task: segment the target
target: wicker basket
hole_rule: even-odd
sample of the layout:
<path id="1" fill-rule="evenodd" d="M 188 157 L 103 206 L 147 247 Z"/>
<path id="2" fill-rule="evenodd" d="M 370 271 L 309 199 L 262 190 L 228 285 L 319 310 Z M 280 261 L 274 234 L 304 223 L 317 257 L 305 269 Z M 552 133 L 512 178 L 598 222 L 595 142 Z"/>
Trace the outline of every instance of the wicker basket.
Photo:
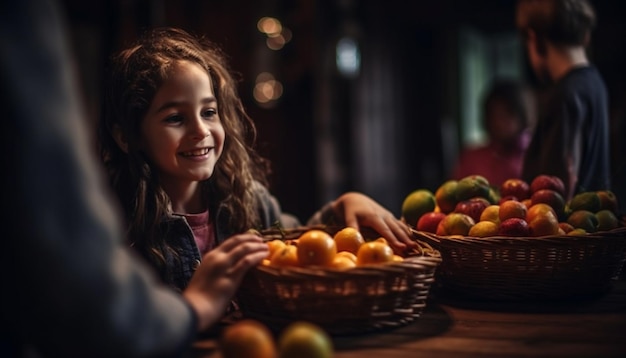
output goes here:
<path id="1" fill-rule="evenodd" d="M 416 238 L 427 242 L 440 251 L 443 261 L 437 272 L 437 282 L 446 293 L 459 294 L 465 297 L 485 300 L 510 301 L 554 300 L 597 297 L 607 292 L 619 275 L 626 256 L 626 227 L 610 231 L 579 236 L 554 236 L 519 238 L 505 237 L 474 238 L 470 237 L 443 237 L 428 233 L 415 231 Z"/>
<path id="2" fill-rule="evenodd" d="M 426 304 L 426 300 L 438 265 L 441 261 L 439 252 L 422 241 L 420 245 L 420 252 L 408 257 L 404 261 L 381 265 L 340 270 L 328 268 L 278 268 L 266 266 L 259 266 L 253 269 L 246 275 L 238 292 L 237 299 L 243 316 L 260 320 L 278 330 L 294 320 L 305 320 L 318 324 L 331 334 L 335 335 L 359 333 L 404 325 L 418 318 Z M 312 227 L 281 231 L 267 231 L 263 233 L 268 240 L 274 238 L 293 239 Z M 335 230 L 324 227 L 327 232 L 334 234 Z"/>

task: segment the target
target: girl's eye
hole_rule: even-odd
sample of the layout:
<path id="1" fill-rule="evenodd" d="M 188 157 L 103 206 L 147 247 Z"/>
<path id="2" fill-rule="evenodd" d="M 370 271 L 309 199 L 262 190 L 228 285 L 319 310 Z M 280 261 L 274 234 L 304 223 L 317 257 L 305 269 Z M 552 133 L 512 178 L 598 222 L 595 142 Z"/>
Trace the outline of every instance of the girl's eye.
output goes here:
<path id="1" fill-rule="evenodd" d="M 169 116 L 164 120 L 168 123 L 180 123 L 183 121 L 183 117 L 180 115 L 173 115 Z"/>
<path id="2" fill-rule="evenodd" d="M 211 108 L 209 109 L 207 109 L 203 110 L 202 115 L 205 118 L 211 118 L 217 115 L 217 111 L 215 109 Z"/>

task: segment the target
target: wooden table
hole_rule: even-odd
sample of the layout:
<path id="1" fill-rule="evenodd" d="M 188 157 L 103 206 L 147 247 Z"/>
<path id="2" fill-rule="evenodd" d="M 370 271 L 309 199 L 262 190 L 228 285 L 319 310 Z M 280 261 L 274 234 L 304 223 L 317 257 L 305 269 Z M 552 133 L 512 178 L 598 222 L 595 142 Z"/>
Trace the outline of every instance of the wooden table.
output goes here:
<path id="1" fill-rule="evenodd" d="M 572 302 L 526 304 L 503 304 L 463 301 L 439 300 L 430 302 L 420 318 L 406 326 L 382 332 L 333 338 L 337 358 L 378 357 L 559 357 L 626 357 L 626 279 L 620 278 L 610 293 L 596 300 Z M 214 337 L 207 337 L 196 342 L 193 357 L 219 357 Z"/>

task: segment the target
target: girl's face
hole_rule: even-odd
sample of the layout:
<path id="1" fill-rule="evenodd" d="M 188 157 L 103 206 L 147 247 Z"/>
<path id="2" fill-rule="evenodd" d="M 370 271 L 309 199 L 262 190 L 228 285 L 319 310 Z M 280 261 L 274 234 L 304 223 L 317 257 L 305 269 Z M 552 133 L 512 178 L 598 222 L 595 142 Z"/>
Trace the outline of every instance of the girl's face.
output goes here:
<path id="1" fill-rule="evenodd" d="M 141 124 L 140 148 L 157 168 L 162 184 L 184 186 L 210 178 L 224 147 L 225 131 L 218 114 L 217 104 L 210 77 L 202 67 L 189 61 L 179 61 L 173 65 L 168 77 L 158 90 Z"/>

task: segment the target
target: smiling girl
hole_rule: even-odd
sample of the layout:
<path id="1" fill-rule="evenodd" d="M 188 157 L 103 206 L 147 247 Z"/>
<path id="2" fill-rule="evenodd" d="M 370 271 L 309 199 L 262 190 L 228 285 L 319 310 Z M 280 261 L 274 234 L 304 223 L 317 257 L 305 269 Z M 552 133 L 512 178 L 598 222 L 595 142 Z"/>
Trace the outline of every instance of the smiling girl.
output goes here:
<path id="1" fill-rule="evenodd" d="M 278 222 L 286 228 L 298 222 L 287 222 L 276 199 L 267 190 L 268 163 L 254 149 L 256 128 L 245 111 L 236 90 L 236 85 L 219 49 L 203 38 L 196 38 L 179 29 L 164 28 L 152 30 L 131 47 L 112 57 L 102 117 L 98 127 L 101 156 L 109 173 L 112 186 L 124 210 L 129 241 L 145 258 L 157 268 L 163 280 L 178 289 L 184 289 L 205 254 L 233 236 L 251 228 L 260 229 L 268 228 Z M 322 218 L 332 218 L 347 226 L 369 226 L 385 237 L 396 250 L 400 251 L 414 244 L 405 226 L 388 211 L 366 195 L 350 191 L 327 205 L 310 220 L 309 224 L 319 223 Z"/>

